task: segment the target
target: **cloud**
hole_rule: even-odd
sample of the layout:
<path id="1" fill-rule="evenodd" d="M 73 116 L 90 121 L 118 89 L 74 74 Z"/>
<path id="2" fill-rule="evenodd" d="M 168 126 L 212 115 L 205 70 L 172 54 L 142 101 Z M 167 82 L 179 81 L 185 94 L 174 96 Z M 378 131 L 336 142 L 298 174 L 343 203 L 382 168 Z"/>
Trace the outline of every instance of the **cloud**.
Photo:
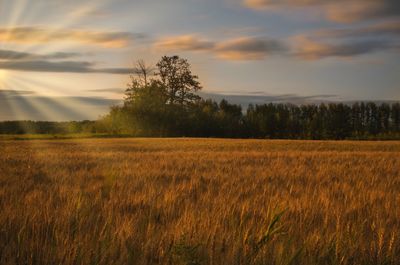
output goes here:
<path id="1" fill-rule="evenodd" d="M 0 60 L 27 60 L 38 59 L 42 60 L 51 59 L 68 59 L 80 56 L 82 55 L 79 53 L 73 53 L 59 52 L 42 55 L 31 53 L 23 52 L 8 50 L 1 50 L 0 48 Z"/>
<path id="2" fill-rule="evenodd" d="M 77 53 L 60 52 L 45 54 L 39 54 L 8 50 L 0 50 L 0 69 L 7 70 L 21 71 L 40 72 L 67 73 L 95 73 L 118 74 L 128 74 L 132 72 L 132 69 L 126 68 L 98 68 L 94 62 L 64 60 L 80 56 L 83 54 Z"/>
<path id="3" fill-rule="evenodd" d="M 31 60 L 27 61 L 23 60 L 17 60 L 13 61 L 0 61 L 0 69 L 7 70 L 39 72 L 67 73 L 96 73 L 119 74 L 128 74 L 132 72 L 132 70 L 128 68 L 96 68 L 94 63 L 90 62 L 78 61 L 67 61 L 55 62 L 44 60 Z"/>
<path id="4" fill-rule="evenodd" d="M 342 0 L 342 4 L 338 1 L 327 6 L 326 11 L 327 16 L 330 20 L 340 22 L 348 23 L 356 21 L 371 19 L 383 18 L 396 17 L 400 17 L 400 2 L 397 0 L 352 0 L 344 3 Z"/>
<path id="5" fill-rule="evenodd" d="M 301 95 L 295 94 L 281 94 L 276 95 L 270 94 L 260 91 L 256 91 L 252 92 L 248 92 L 244 95 L 243 92 L 226 94 L 222 93 L 214 92 L 199 92 L 198 94 L 202 97 L 206 99 L 211 99 L 215 101 L 219 102 L 224 99 L 231 103 L 241 105 L 245 110 L 251 104 L 255 105 L 259 105 L 271 103 L 278 104 L 280 103 L 285 104 L 294 104 L 298 105 L 307 104 L 318 104 L 325 103 L 340 102 L 348 104 L 352 104 L 356 102 L 368 102 L 370 101 L 358 100 L 344 101 L 340 96 L 332 94 Z M 374 100 L 377 104 L 386 103 L 390 104 L 392 103 L 396 103 L 399 101 L 393 100 Z"/>
<path id="6" fill-rule="evenodd" d="M 293 37 L 288 40 L 279 40 L 266 38 L 250 37 L 241 37 L 229 40 L 221 41 L 212 41 L 192 35 L 188 35 L 166 38 L 156 44 L 159 47 L 172 50 L 178 50 L 208 52 L 213 54 L 218 57 L 227 60 L 264 60 L 268 55 L 276 54 L 308 60 L 317 60 L 329 57 L 338 57 L 349 58 L 381 51 L 399 51 L 399 46 L 397 37 L 400 37 L 400 26 L 394 22 L 387 22 L 360 28 L 328 30 L 323 30 Z M 376 39 L 377 35 L 389 37 Z M 344 40 L 347 36 L 350 39 Z"/>
<path id="7" fill-rule="evenodd" d="M 292 7 L 296 8 L 301 7 L 320 7 L 324 11 L 325 15 L 329 20 L 347 23 L 356 21 L 381 18 L 396 17 L 400 17 L 400 1 L 396 0 L 243 0 L 244 5 L 251 9 L 260 10 L 280 10 Z"/>
<path id="8" fill-rule="evenodd" d="M 241 37 L 224 41 L 214 41 L 206 40 L 195 35 L 184 35 L 182 36 L 176 36 L 162 39 L 156 43 L 157 47 L 171 50 L 200 51 L 213 53 L 215 55 L 220 58 L 228 60 L 262 60 L 267 56 L 276 53 L 281 53 L 287 50 L 286 49 L 285 45 L 281 42 L 277 40 L 257 37 Z"/>
<path id="9" fill-rule="evenodd" d="M 395 21 L 387 21 L 385 22 L 357 28 L 332 29 L 320 30 L 311 32 L 281 40 L 277 39 L 254 37 L 240 37 L 228 40 L 217 41 L 213 41 L 194 35 L 187 35 L 165 38 L 155 43 L 157 47 L 177 51 L 184 51 L 207 52 L 212 54 L 219 58 L 226 60 L 262 60 L 271 55 L 278 55 L 303 59 L 308 60 L 317 60 L 332 57 L 336 57 L 349 58 L 379 52 L 395 52 L 400 51 L 399 39 L 400 37 L 400 24 Z"/>
<path id="10" fill-rule="evenodd" d="M 164 38 L 157 42 L 156 44 L 158 47 L 162 47 L 167 49 L 184 50 L 197 51 L 212 50 L 216 44 L 210 41 L 204 40 L 203 40 L 198 37 L 194 35 L 184 35 L 182 36 L 170 37 Z"/>
<path id="11" fill-rule="evenodd" d="M 246 94 L 230 94 L 207 92 L 200 92 L 199 95 L 206 99 L 210 99 L 214 100 L 218 102 L 225 99 L 234 104 L 238 104 L 246 108 L 247 108 L 249 104 L 255 104 L 278 103 L 290 103 L 295 104 L 318 103 L 325 102 L 334 101 L 339 99 L 337 95 L 324 94 L 318 95 L 302 96 L 294 94 L 271 95 L 264 92 L 249 92 Z"/>
<path id="12" fill-rule="evenodd" d="M 100 18 L 98 19 L 103 19 L 108 17 L 112 15 L 110 12 L 104 9 L 102 9 L 96 6 L 82 6 L 77 9 L 75 9 L 71 12 L 69 14 L 72 18 L 79 19 L 86 18 L 93 19 Z"/>
<path id="13" fill-rule="evenodd" d="M 400 51 L 400 24 L 395 21 L 387 21 L 356 28 L 323 29 L 300 35 L 295 36 L 291 38 L 292 50 L 292 55 L 304 59 L 311 60 L 322 59 L 328 57 L 351 57 L 379 52 L 396 52 Z"/>
<path id="14" fill-rule="evenodd" d="M 28 96 L 36 94 L 34 91 L 26 90 L 8 90 L 0 89 L 0 97 L 4 98 L 6 97 L 23 96 Z"/>
<path id="15" fill-rule="evenodd" d="M 245 6 L 256 9 L 263 9 L 270 8 L 283 5 L 288 6 L 305 6 L 318 4 L 334 1 L 324 0 L 274 0 L 244 0 L 243 2 Z"/>
<path id="16" fill-rule="evenodd" d="M 311 39 L 303 36 L 299 36 L 295 38 L 295 47 L 293 53 L 294 56 L 307 60 L 316 60 L 325 58 L 330 57 L 344 57 L 348 58 L 366 54 L 370 54 L 374 52 L 391 50 L 396 48 L 395 44 L 390 42 L 378 41 L 371 40 L 359 41 L 360 40 L 335 43 L 329 43 L 317 41 Z"/>
<path id="17" fill-rule="evenodd" d="M 87 90 L 87 92 L 106 93 L 123 94 L 125 91 L 125 89 L 119 88 L 105 88 L 103 89 L 95 89 Z"/>
<path id="18" fill-rule="evenodd" d="M 14 43 L 39 43 L 62 42 L 77 42 L 81 43 L 101 46 L 111 48 L 119 48 L 128 46 L 129 43 L 135 39 L 145 37 L 141 34 L 135 34 L 127 32 L 99 31 L 88 30 L 68 29 L 45 28 L 39 27 L 13 27 L 11 28 L 0 28 L 0 41 Z"/>
<path id="19" fill-rule="evenodd" d="M 229 60 L 262 60 L 267 56 L 274 53 L 281 53 L 286 51 L 285 45 L 281 42 L 277 40 L 247 37 L 239 38 L 223 42 L 216 45 L 215 51 L 218 57 Z"/>
<path id="20" fill-rule="evenodd" d="M 360 37 L 365 38 L 372 37 L 370 38 L 383 37 L 400 37 L 400 20 L 390 20 L 388 21 L 381 22 L 374 24 L 358 28 L 326 29 L 317 31 L 312 33 L 313 37 L 326 38 L 351 38 Z"/>

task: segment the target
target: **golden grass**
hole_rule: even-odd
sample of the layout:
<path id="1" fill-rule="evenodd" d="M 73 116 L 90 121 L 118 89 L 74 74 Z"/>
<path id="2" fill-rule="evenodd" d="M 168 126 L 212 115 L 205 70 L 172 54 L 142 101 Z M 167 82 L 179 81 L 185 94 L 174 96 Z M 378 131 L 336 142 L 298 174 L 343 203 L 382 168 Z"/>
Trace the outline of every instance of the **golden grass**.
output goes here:
<path id="1" fill-rule="evenodd" d="M 400 264 L 400 142 L 337 142 L 183 139 L 78 139 L 50 141 L 0 141 L 0 264 L 249 264 Z"/>

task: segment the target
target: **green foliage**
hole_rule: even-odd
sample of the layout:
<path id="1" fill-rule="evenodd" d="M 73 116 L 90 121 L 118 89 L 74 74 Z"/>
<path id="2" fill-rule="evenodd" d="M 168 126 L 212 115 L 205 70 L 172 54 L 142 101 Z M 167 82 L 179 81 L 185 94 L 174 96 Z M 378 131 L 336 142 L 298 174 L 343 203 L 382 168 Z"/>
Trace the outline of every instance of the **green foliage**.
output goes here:
<path id="1" fill-rule="evenodd" d="M 272 215 L 270 222 L 265 232 L 260 238 L 256 244 L 256 250 L 258 251 L 274 238 L 280 235 L 284 234 L 283 229 L 283 225 L 280 224 L 281 219 L 285 211 L 281 211 Z"/>
<path id="2" fill-rule="evenodd" d="M 201 98 L 193 92 L 201 90 L 201 85 L 197 80 L 198 76 L 192 74 L 190 67 L 190 65 L 186 59 L 181 58 L 178 56 L 163 56 L 157 64 L 158 71 L 156 74 L 159 78 L 158 82 L 160 82 L 164 88 L 166 93 L 169 105 L 170 104 L 188 105 L 197 101 Z"/>

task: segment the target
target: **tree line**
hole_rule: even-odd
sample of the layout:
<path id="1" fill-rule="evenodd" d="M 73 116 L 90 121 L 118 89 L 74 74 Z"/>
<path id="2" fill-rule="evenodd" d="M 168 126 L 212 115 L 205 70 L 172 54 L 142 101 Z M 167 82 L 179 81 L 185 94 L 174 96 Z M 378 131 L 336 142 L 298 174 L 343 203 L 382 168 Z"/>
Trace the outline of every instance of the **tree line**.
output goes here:
<path id="1" fill-rule="evenodd" d="M 42 122 L 6 122 L 0 123 L 0 133 L 104 133 L 116 135 L 124 134 L 135 136 L 158 137 L 218 137 L 241 138 L 306 139 L 400 139 L 400 103 L 391 104 L 383 103 L 379 104 L 372 102 L 359 102 L 351 104 L 338 103 L 297 105 L 291 104 L 277 104 L 271 103 L 259 105 L 249 105 L 245 111 L 240 105 L 232 104 L 225 100 L 218 102 L 208 99 L 203 99 L 196 93 L 202 88 L 197 76 L 192 73 L 190 65 L 188 61 L 178 56 L 164 56 L 154 67 L 150 67 L 143 61 L 139 61 L 132 74 L 125 95 L 123 105 L 111 107 L 109 114 L 96 121 L 56 123 Z"/>

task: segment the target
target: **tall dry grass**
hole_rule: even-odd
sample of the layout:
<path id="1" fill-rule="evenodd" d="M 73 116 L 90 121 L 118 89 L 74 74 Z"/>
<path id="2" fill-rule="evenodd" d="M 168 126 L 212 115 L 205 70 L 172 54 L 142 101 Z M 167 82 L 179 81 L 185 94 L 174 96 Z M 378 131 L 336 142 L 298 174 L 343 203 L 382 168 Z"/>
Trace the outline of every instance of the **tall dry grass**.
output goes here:
<path id="1" fill-rule="evenodd" d="M 26 141 L 0 141 L 0 264 L 263 264 L 400 264 L 400 142 L 332 142 L 184 139 L 99 139 L 94 140 Z"/>

